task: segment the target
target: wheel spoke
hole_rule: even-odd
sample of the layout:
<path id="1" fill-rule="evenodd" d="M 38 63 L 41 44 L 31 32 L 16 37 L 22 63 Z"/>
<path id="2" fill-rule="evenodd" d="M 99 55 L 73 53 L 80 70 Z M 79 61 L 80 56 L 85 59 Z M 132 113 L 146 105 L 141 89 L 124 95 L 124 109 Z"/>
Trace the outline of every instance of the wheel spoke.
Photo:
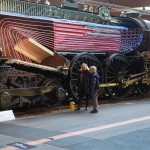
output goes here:
<path id="1" fill-rule="evenodd" d="M 111 57 L 109 60 L 108 64 L 106 68 L 106 83 L 118 83 L 127 77 L 129 74 L 130 73 L 128 67 L 129 69 L 129 62 L 127 58 L 123 55 L 119 54 L 116 54 L 112 56 Z M 109 87 L 107 88 L 109 95 L 116 99 L 118 99 L 123 98 L 128 96 L 131 90 L 131 86 L 124 88 L 120 86 L 116 86 L 114 87 Z"/>
<path id="2" fill-rule="evenodd" d="M 145 83 L 138 85 L 138 89 L 137 87 L 138 91 L 138 93 L 143 96 L 146 96 L 150 94 L 150 85 L 148 85 Z"/>
<path id="3" fill-rule="evenodd" d="M 75 62 L 77 63 L 78 67 L 81 67 L 81 63 L 80 65 L 79 61 Z"/>
<path id="4" fill-rule="evenodd" d="M 109 80 L 109 83 L 114 83 L 116 81 L 116 77 L 115 79 Z"/>
<path id="5" fill-rule="evenodd" d="M 117 63 L 116 65 L 114 59 L 112 62 L 112 66 L 109 67 L 114 68 L 112 69 L 116 72 L 118 72 L 118 68 L 119 70 L 118 65 Z"/>

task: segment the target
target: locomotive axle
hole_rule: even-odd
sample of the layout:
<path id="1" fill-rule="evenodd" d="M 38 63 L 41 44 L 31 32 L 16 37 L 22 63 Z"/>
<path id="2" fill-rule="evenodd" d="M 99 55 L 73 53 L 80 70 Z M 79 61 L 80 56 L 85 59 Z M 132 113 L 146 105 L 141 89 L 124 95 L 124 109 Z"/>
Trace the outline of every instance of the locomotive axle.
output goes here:
<path id="1" fill-rule="evenodd" d="M 150 84 L 150 79 L 149 75 L 150 77 L 150 72 L 148 73 L 144 72 L 142 73 L 131 75 L 130 74 L 127 80 L 126 79 L 122 79 L 121 82 L 115 83 L 104 83 L 99 85 L 100 88 L 109 87 L 119 86 L 123 88 L 127 88 L 126 87 L 134 84 L 145 83 L 148 85 Z"/>

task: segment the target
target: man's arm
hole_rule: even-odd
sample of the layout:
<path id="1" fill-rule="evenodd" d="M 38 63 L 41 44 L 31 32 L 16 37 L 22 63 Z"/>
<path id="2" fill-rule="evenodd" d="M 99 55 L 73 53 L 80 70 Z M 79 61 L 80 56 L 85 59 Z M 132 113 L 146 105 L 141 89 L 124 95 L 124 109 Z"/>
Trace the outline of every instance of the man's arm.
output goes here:
<path id="1" fill-rule="evenodd" d="M 93 93 L 95 90 L 96 83 L 96 79 L 97 78 L 93 77 L 91 79 L 91 92 Z"/>

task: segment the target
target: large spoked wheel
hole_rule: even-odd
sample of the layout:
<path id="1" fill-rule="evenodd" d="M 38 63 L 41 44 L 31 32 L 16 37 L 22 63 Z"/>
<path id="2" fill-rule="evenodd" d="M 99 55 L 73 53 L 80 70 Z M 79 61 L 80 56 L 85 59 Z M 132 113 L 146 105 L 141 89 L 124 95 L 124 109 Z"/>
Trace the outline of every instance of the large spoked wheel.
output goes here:
<path id="1" fill-rule="evenodd" d="M 107 63 L 106 68 L 106 73 L 105 80 L 106 78 L 106 83 L 110 84 L 113 83 L 121 83 L 122 80 L 127 78 L 127 77 L 130 73 L 129 61 L 128 60 L 126 56 L 119 54 L 114 54 L 110 56 Z M 122 99 L 128 96 L 131 92 L 132 87 L 130 86 L 129 86 L 125 88 L 124 88 L 120 85 L 116 86 L 107 87 L 108 94 L 113 98 L 116 99 Z"/>
<path id="2" fill-rule="evenodd" d="M 147 84 L 150 82 L 145 81 L 145 83 L 141 83 L 137 85 L 137 89 L 138 93 L 142 96 L 149 96 L 150 94 L 150 84 Z M 150 63 L 148 62 L 147 61 L 145 65 L 148 67 L 146 68 L 150 68 Z M 150 77 L 148 73 L 147 76 L 148 80 Z"/>
<path id="3" fill-rule="evenodd" d="M 11 106 L 11 97 L 9 93 L 7 92 L 1 92 L 0 95 L 0 109 L 5 110 L 9 109 Z M 7 89 L 9 88 L 4 84 L 5 83 L 0 82 L 0 90 Z"/>
<path id="4" fill-rule="evenodd" d="M 78 81 L 80 70 L 82 63 L 85 63 L 89 66 L 87 67 L 93 66 L 93 65 L 97 67 L 99 71 L 101 69 L 99 60 L 93 55 L 88 53 L 82 53 L 77 55 L 72 59 L 70 66 L 69 72 L 70 78 L 69 85 L 69 89 L 75 101 L 78 101 Z"/>
<path id="5" fill-rule="evenodd" d="M 44 81 L 42 85 L 43 86 L 50 86 L 55 87 L 55 90 L 49 93 L 44 94 L 48 97 L 48 100 L 49 98 L 47 106 L 52 107 L 56 107 L 60 105 L 61 103 L 62 102 L 58 99 L 57 94 L 58 93 L 56 93 L 59 88 L 63 86 L 55 79 L 48 79 Z"/>
<path id="6" fill-rule="evenodd" d="M 143 96 L 147 96 L 150 95 L 150 85 L 149 85 L 145 83 L 141 84 L 139 84 L 137 88 L 138 93 Z"/>

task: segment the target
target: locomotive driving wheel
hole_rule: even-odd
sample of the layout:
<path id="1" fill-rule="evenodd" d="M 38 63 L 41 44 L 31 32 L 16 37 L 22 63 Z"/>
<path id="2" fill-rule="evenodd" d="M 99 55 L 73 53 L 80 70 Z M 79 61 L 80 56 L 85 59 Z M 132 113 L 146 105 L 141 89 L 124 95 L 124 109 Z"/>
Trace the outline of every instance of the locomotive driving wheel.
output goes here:
<path id="1" fill-rule="evenodd" d="M 147 80 L 143 83 L 138 84 L 137 89 L 138 93 L 143 96 L 147 96 L 150 95 L 150 87 L 149 80 L 148 82 Z M 145 70 L 147 68 L 149 71 L 150 65 L 149 61 L 145 63 L 146 67 Z M 146 76 L 148 80 L 150 77 L 149 72 Z"/>
<path id="2" fill-rule="evenodd" d="M 47 96 L 48 100 L 47 106 L 48 105 L 49 106 L 50 104 L 50 107 L 55 107 L 59 106 L 61 102 L 57 97 L 57 93 L 56 93 L 59 88 L 63 86 L 59 83 L 61 82 L 59 82 L 55 79 L 48 79 L 46 80 L 42 83 L 42 86 L 51 86 L 55 88 L 55 90 L 50 92 L 51 93 L 46 93 L 45 95 Z"/>
<path id="3" fill-rule="evenodd" d="M 72 59 L 70 66 L 69 73 L 70 77 L 69 84 L 69 89 L 75 101 L 78 101 L 78 81 L 80 70 L 82 64 L 85 63 L 89 66 L 87 67 L 93 66 L 93 65 L 97 67 L 99 71 L 101 69 L 99 60 L 93 55 L 88 53 L 82 53 L 77 55 Z"/>
<path id="4" fill-rule="evenodd" d="M 7 92 L 1 92 L 0 95 L 0 109 L 5 109 L 5 110 L 10 108 L 11 106 L 11 97 L 9 93 Z M 5 83 L 0 82 L 0 90 L 7 89 L 9 88 L 4 84 Z"/>
<path id="5" fill-rule="evenodd" d="M 138 93 L 143 96 L 148 96 L 150 93 L 150 85 L 146 84 L 148 83 L 142 83 L 144 84 L 139 84 L 137 88 Z"/>
<path id="6" fill-rule="evenodd" d="M 110 84 L 114 83 L 118 84 L 116 85 L 108 87 L 107 88 L 108 93 L 112 98 L 117 99 L 121 99 L 126 97 L 131 93 L 132 87 L 130 86 L 124 87 L 120 84 L 119 83 L 123 82 L 122 81 L 122 80 L 127 79 L 127 78 L 130 73 L 129 61 L 128 60 L 126 56 L 119 54 L 114 54 L 110 56 L 107 63 L 106 68 L 106 77 L 105 75 L 106 83 Z"/>

